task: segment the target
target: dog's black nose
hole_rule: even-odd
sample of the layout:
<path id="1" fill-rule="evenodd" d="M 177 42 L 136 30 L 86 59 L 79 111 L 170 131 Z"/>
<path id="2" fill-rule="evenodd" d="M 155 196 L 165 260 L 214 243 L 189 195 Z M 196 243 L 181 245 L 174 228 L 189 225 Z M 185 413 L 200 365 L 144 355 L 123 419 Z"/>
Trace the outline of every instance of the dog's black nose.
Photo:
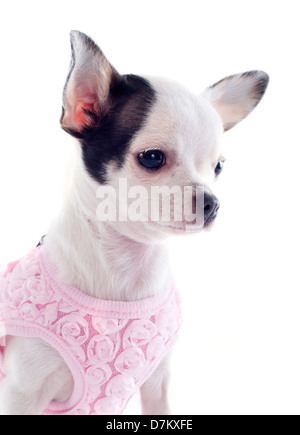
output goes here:
<path id="1" fill-rule="evenodd" d="M 216 218 L 220 205 L 220 203 L 216 196 L 206 193 L 204 193 L 204 224 L 208 224 L 211 221 Z"/>

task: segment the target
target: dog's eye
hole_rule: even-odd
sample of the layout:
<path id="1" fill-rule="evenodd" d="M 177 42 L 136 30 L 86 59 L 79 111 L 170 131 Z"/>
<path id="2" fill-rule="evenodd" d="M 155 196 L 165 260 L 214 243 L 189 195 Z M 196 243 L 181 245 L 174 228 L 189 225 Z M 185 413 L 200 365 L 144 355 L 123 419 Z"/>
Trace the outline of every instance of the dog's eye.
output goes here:
<path id="1" fill-rule="evenodd" d="M 222 172 L 224 164 L 224 161 L 219 161 L 216 166 L 215 169 L 215 175 L 217 176 Z"/>
<path id="2" fill-rule="evenodd" d="M 165 155 L 162 151 L 156 149 L 140 152 L 137 157 L 140 164 L 145 168 L 151 170 L 155 170 L 159 169 L 164 165 L 166 160 Z"/>

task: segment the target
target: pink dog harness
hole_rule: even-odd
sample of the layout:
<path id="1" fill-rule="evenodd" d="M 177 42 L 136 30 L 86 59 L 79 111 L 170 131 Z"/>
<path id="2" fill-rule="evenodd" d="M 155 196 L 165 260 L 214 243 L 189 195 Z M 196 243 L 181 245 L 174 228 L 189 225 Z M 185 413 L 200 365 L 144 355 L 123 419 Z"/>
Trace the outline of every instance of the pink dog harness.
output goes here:
<path id="1" fill-rule="evenodd" d="M 70 398 L 65 402 L 52 401 L 44 414 L 69 414 L 74 415 L 121 414 L 129 399 L 156 368 L 176 340 L 181 322 L 180 300 L 174 288 L 150 298 L 139 301 L 127 302 L 100 300 L 89 296 L 72 287 L 59 283 L 55 277 L 57 273 L 54 266 L 49 260 L 44 246 L 33 249 L 27 256 L 14 263 L 10 263 L 0 279 L 0 380 L 5 376 L 3 365 L 3 354 L 6 336 L 38 337 L 49 343 L 61 354 L 72 373 L 74 380 L 74 389 Z"/>

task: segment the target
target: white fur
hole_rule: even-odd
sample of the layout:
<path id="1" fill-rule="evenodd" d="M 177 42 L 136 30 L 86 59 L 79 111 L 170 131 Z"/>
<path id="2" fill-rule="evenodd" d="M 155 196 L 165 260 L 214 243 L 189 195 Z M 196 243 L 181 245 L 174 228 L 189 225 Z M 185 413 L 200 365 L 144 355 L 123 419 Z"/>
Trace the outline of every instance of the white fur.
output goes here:
<path id="1" fill-rule="evenodd" d="M 74 160 L 70 172 L 71 176 L 62 210 L 45 239 L 45 244 L 53 261 L 58 268 L 60 280 L 77 288 L 88 295 L 103 299 L 130 301 L 142 299 L 163 291 L 171 282 L 167 252 L 163 242 L 167 235 L 182 232 L 156 223 L 146 222 L 133 223 L 129 222 L 101 223 L 96 217 L 98 183 L 89 176 L 81 160 L 80 147 L 77 143 L 74 147 Z M 214 169 L 222 154 L 220 147 L 220 139 L 224 114 L 224 104 L 221 113 L 216 112 L 217 105 L 214 97 L 215 109 L 209 100 L 210 90 L 203 96 L 192 95 L 180 85 L 164 79 L 150 78 L 151 82 L 157 92 L 157 100 L 144 126 L 133 141 L 124 166 L 120 170 L 111 165 L 108 172 L 109 184 L 117 189 L 119 178 L 125 177 L 130 185 L 142 185 L 148 188 L 153 184 L 170 186 L 201 185 L 211 193 L 214 180 Z M 7 346 L 4 359 L 6 376 L 0 387 L 0 413 L 5 414 L 41 414 L 52 399 L 65 400 L 70 396 L 73 386 L 72 375 L 60 355 L 41 339 L 12 337 Z M 167 361 L 163 362 L 141 389 L 144 414 L 169 414 L 167 396 Z M 136 162 L 136 153 L 158 145 L 167 155 L 167 165 L 164 171 L 146 175 L 143 169 Z M 244 98 L 251 92 L 247 81 L 247 93 L 242 85 L 234 90 L 235 98 L 240 91 Z M 99 75 L 99 79 L 106 78 L 104 73 Z M 65 105 L 69 99 L 65 96 Z M 140 272 L 146 270 L 147 274 Z"/>

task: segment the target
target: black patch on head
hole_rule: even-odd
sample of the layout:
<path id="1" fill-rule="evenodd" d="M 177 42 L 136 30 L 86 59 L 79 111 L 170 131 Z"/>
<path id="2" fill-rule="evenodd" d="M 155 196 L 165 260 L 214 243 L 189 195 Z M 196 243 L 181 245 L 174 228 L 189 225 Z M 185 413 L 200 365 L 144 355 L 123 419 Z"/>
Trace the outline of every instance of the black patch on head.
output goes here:
<path id="1" fill-rule="evenodd" d="M 94 124 L 92 128 L 87 128 L 77 135 L 82 146 L 82 154 L 84 163 L 90 175 L 96 180 L 101 183 L 106 183 L 106 170 L 107 164 L 114 161 L 120 169 L 123 164 L 132 139 L 144 124 L 147 116 L 156 99 L 156 93 L 149 81 L 139 76 L 133 75 L 126 75 L 122 76 L 114 72 L 111 82 L 109 100 L 105 103 L 107 106 L 105 112 L 98 118 L 96 114 L 89 113 L 90 118 L 94 116 Z"/>

